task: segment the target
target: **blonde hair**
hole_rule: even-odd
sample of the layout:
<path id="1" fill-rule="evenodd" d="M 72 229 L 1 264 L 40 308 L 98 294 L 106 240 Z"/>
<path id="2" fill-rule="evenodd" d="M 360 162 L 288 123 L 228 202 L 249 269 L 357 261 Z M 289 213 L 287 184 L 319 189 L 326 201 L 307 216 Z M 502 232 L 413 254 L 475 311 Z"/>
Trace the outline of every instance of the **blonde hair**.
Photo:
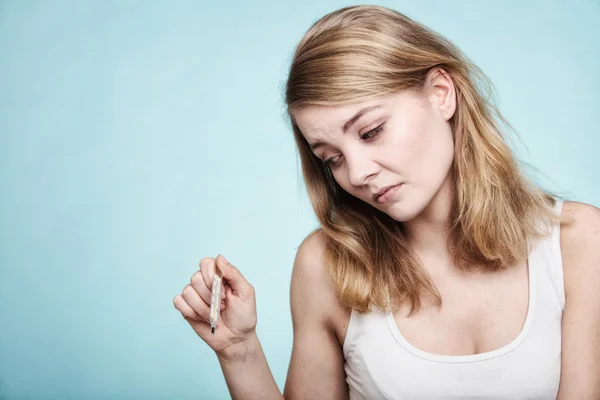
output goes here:
<path id="1" fill-rule="evenodd" d="M 286 88 L 286 103 L 301 161 L 303 174 L 308 193 L 325 238 L 325 262 L 341 303 L 360 312 L 366 312 L 373 308 L 390 309 L 408 301 L 412 313 L 420 308 L 423 296 L 429 295 L 440 305 L 441 297 L 404 237 L 401 224 L 382 212 L 345 192 L 334 180 L 330 170 L 314 155 L 294 119 L 294 111 L 309 105 L 341 105 L 388 95 L 407 89 L 422 89 L 429 71 L 435 67 L 442 67 L 451 77 L 455 85 L 457 108 L 450 122 L 455 142 L 455 155 L 451 171 L 455 195 L 451 217 L 453 222 L 448 247 L 457 266 L 465 270 L 476 266 L 492 271 L 505 268 L 528 254 L 528 242 L 546 234 L 545 227 L 563 220 L 553 212 L 555 195 L 539 188 L 523 175 L 499 128 L 499 121 L 509 126 L 492 101 L 493 86 L 485 74 L 467 58 L 449 40 L 398 12 L 378 6 L 355 6 L 341 9 L 326 15 L 313 25 L 298 44 L 292 61 Z"/>

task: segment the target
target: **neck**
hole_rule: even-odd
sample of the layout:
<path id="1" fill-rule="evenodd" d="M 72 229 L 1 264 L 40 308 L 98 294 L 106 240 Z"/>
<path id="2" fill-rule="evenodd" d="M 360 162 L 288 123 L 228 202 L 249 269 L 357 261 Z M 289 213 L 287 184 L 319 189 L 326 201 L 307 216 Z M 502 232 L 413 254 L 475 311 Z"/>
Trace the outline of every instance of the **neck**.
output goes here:
<path id="1" fill-rule="evenodd" d="M 417 216 L 411 220 L 403 222 L 403 230 L 408 243 L 417 253 L 444 255 L 448 256 L 447 244 L 447 240 L 449 236 L 452 222 L 451 219 L 451 213 L 453 198 L 453 187 L 450 173 L 440 188 L 426 208 Z"/>

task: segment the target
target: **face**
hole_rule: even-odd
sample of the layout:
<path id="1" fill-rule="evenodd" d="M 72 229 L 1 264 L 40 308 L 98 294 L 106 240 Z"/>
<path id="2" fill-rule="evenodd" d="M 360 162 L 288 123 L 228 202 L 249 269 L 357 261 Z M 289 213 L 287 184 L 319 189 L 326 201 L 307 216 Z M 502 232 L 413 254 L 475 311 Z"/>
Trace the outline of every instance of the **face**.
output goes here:
<path id="1" fill-rule="evenodd" d="M 402 91 L 391 96 L 342 106 L 310 106 L 294 112 L 294 117 L 298 126 L 311 147 L 315 155 L 328 165 L 336 181 L 344 190 L 401 222 L 408 221 L 424 211 L 447 184 L 454 154 L 454 141 L 449 121 L 455 111 L 455 93 L 451 78 L 441 70 L 430 72 L 428 83 L 422 91 Z M 391 187 L 382 196 L 378 196 L 379 192 Z"/>

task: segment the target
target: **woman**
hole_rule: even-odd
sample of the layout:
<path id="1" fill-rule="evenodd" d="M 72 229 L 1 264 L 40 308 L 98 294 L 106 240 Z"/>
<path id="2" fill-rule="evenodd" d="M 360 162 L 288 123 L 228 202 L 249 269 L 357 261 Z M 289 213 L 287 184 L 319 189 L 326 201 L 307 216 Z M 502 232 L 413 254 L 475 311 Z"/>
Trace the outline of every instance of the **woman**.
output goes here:
<path id="1" fill-rule="evenodd" d="M 446 39 L 399 13 L 383 7 L 348 7 L 327 15 L 311 27 L 297 47 L 287 82 L 286 99 L 308 192 L 321 226 L 301 243 L 293 268 L 291 291 L 294 345 L 283 397 L 289 399 L 514 399 L 600 399 L 600 210 L 590 205 L 563 201 L 535 186 L 522 174 L 501 133 L 500 122 L 505 122 L 492 104 L 485 76 Z M 200 269 L 173 302 L 195 331 L 217 354 L 233 399 L 282 399 L 255 333 L 256 317 L 254 290 L 238 270 L 221 257 L 202 259 Z M 212 337 L 208 322 L 212 278 L 216 264 L 222 271 L 226 285 L 220 324 Z"/>

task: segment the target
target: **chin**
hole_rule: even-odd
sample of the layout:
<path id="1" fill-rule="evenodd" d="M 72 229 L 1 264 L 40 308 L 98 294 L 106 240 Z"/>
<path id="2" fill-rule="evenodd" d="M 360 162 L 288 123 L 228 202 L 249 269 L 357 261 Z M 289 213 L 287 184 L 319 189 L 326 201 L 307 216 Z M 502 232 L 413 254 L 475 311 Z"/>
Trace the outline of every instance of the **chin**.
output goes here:
<path id="1" fill-rule="evenodd" d="M 422 213 L 427 206 L 427 202 L 411 202 L 404 200 L 406 201 L 398 201 L 394 204 L 383 210 L 381 210 L 398 222 L 406 222 L 411 220 L 415 218 Z"/>

